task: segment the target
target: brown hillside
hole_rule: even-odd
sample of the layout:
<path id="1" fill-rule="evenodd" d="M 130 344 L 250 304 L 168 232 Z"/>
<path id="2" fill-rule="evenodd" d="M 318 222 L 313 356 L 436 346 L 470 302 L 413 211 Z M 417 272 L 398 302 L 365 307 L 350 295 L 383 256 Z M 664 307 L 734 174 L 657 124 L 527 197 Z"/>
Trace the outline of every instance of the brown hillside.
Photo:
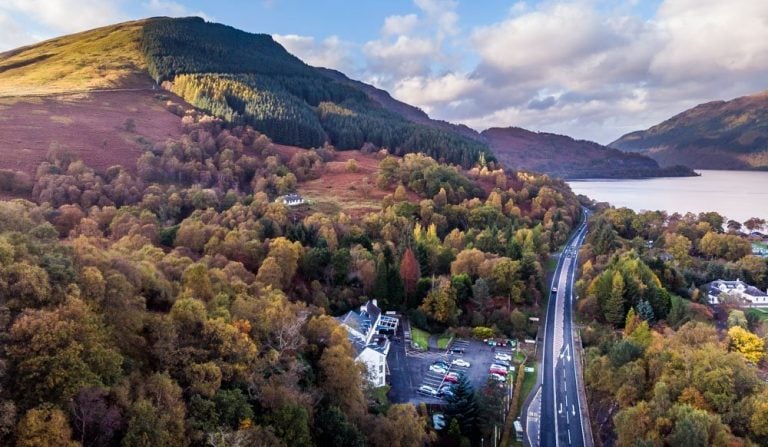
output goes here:
<path id="1" fill-rule="evenodd" d="M 609 145 L 625 151 L 645 153 L 658 161 L 661 165 L 682 164 L 694 168 L 709 169 L 768 169 L 768 91 L 727 101 L 716 101 L 698 105 L 646 130 L 629 133 Z"/>
<path id="2" fill-rule="evenodd" d="M 169 95 L 148 91 L 118 91 L 38 97 L 0 98 L 0 168 L 10 169 L 34 173 L 40 162 L 44 160 L 49 148 L 56 147 L 76 154 L 89 165 L 99 170 L 118 164 L 134 170 L 136 160 L 142 153 L 146 144 L 181 136 L 181 119 L 167 110 L 164 105 Z M 126 119 L 133 119 L 134 131 L 126 131 Z M 174 101 L 184 103 L 179 98 L 173 97 Z"/>
<path id="3" fill-rule="evenodd" d="M 481 135 L 486 138 L 491 148 L 502 163 L 509 168 L 531 170 L 565 178 L 634 178 L 668 176 L 691 175 L 686 169 L 662 170 L 655 161 L 648 157 L 637 154 L 629 154 L 588 141 L 576 140 L 566 136 L 546 133 L 538 133 L 519 128 L 492 128 L 484 131 Z"/>

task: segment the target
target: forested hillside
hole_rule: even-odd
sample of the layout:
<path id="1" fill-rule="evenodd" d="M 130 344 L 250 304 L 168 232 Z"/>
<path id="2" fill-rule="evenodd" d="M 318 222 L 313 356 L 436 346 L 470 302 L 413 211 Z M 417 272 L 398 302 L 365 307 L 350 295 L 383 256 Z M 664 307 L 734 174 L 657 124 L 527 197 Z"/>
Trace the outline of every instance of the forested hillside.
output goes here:
<path id="1" fill-rule="evenodd" d="M 579 297 L 578 310 L 585 324 L 581 334 L 586 347 L 584 375 L 595 432 L 605 443 L 619 446 L 650 445 L 667 446 L 690 445 L 704 446 L 765 445 L 768 440 L 768 412 L 764 365 L 766 326 L 763 312 L 755 309 L 740 309 L 736 303 L 722 305 L 717 316 L 707 304 L 707 283 L 722 278 L 739 278 L 765 290 L 768 285 L 768 260 L 752 255 L 750 242 L 734 231 L 741 225 L 733 221 L 727 222 L 728 233 L 724 233 L 726 222 L 717 212 L 682 215 L 608 208 L 599 210 L 591 220 L 589 236 L 580 253 L 581 274 L 577 284 Z"/>
<path id="2" fill-rule="evenodd" d="M 269 36 L 247 33 L 220 24 L 208 23 L 198 18 L 180 19 L 153 19 L 143 29 L 141 47 L 146 57 L 149 72 L 159 83 L 168 82 L 169 88 L 194 105 L 235 124 L 248 124 L 273 138 L 276 142 L 308 148 L 322 146 L 326 141 L 340 149 L 358 149 L 366 143 L 388 148 L 394 154 L 421 152 L 450 163 L 470 167 L 483 155 L 489 161 L 495 159 L 485 144 L 448 129 L 440 129 L 411 121 L 399 114 L 388 110 L 348 83 L 338 82 L 317 69 L 309 66 L 287 52 Z"/>
<path id="3" fill-rule="evenodd" d="M 506 173 L 488 161 L 469 170 L 440 163 L 423 153 L 398 157 L 382 153 L 371 187 L 387 192 L 378 209 L 355 217 L 336 211 L 326 212 L 311 206 L 296 210 L 274 200 L 281 195 L 301 190 L 306 182 L 322 179 L 337 153 L 329 146 L 315 150 L 296 150 L 288 157 L 264 135 L 248 126 L 235 126 L 169 101 L 166 107 L 181 117 L 183 136 L 148 146 L 132 170 L 117 165 L 99 173 L 62 148 L 53 148 L 26 187 L 31 199 L 0 202 L 0 337 L 0 445 L 108 446 L 277 445 L 412 446 L 435 438 L 424 411 L 409 404 L 389 404 L 383 395 L 368 388 L 343 328 L 332 317 L 377 297 L 382 308 L 410 314 L 414 325 L 431 328 L 488 326 L 490 331 L 511 336 L 531 334 L 526 312 L 541 302 L 547 253 L 566 239 L 580 211 L 576 199 L 564 183 L 534 174 Z M 19 175 L 3 170 L 0 185 L 7 193 L 17 192 Z M 472 425 L 466 435 L 489 428 Z"/>

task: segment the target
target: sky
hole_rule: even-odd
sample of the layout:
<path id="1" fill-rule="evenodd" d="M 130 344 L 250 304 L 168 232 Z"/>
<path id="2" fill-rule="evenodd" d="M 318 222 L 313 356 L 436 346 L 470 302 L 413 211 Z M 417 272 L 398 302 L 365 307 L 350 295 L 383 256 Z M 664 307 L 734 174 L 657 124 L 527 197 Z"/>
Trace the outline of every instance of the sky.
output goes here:
<path id="1" fill-rule="evenodd" d="M 236 1 L 156 0 L 0 0 L 0 51 L 57 36 L 121 21 L 157 15 L 180 16 L 195 15 L 251 32 L 272 34 L 281 45 L 310 64 L 337 69 L 352 77 L 389 91 L 395 98 L 424 109 L 431 117 L 466 124 L 478 130 L 494 127 L 518 126 L 537 131 L 559 133 L 606 144 L 628 132 L 647 128 L 697 104 L 714 100 L 724 100 L 768 89 L 768 0 L 584 0 L 556 1 L 446 0 L 265 0 Z"/>

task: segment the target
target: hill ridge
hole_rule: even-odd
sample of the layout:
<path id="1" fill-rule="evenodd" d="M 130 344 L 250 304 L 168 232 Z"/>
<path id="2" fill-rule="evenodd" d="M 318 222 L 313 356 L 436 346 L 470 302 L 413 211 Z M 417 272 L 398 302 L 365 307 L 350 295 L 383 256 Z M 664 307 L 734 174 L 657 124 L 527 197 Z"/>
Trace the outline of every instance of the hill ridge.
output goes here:
<path id="1" fill-rule="evenodd" d="M 655 159 L 663 166 L 675 163 L 684 164 L 692 168 L 737 169 L 768 169 L 768 90 L 750 95 L 746 95 L 729 100 L 717 100 L 699 104 L 645 130 L 631 132 L 612 142 L 609 146 L 629 152 L 643 153 Z"/>

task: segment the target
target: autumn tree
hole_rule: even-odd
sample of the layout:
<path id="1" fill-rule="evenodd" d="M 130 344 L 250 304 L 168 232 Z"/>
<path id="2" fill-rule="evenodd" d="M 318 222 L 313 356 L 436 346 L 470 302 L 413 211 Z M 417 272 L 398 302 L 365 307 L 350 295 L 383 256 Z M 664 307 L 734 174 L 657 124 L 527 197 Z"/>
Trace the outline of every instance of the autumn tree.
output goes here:
<path id="1" fill-rule="evenodd" d="M 451 287 L 449 282 L 441 280 L 428 294 L 421 306 L 418 308 L 422 311 L 429 317 L 440 324 L 447 325 L 453 324 L 459 316 L 460 311 L 457 306 L 455 290 Z"/>
<path id="2" fill-rule="evenodd" d="M 48 405 L 44 405 L 30 410 L 26 413 L 19 423 L 17 429 L 18 438 L 16 445 L 20 447 L 50 447 L 54 446 L 71 447 L 77 447 L 79 444 L 71 439 L 72 432 L 64 412 L 59 408 Z"/>
<path id="3" fill-rule="evenodd" d="M 727 331 L 730 338 L 730 345 L 735 351 L 741 353 L 747 361 L 756 364 L 760 362 L 764 355 L 764 341 L 756 335 L 752 333 L 740 326 L 733 326 Z"/>
<path id="4" fill-rule="evenodd" d="M 421 276 L 420 267 L 418 262 L 413 252 L 410 248 L 407 248 L 404 253 L 400 265 L 400 274 L 407 294 L 412 295 L 415 291 L 417 282 Z"/>

